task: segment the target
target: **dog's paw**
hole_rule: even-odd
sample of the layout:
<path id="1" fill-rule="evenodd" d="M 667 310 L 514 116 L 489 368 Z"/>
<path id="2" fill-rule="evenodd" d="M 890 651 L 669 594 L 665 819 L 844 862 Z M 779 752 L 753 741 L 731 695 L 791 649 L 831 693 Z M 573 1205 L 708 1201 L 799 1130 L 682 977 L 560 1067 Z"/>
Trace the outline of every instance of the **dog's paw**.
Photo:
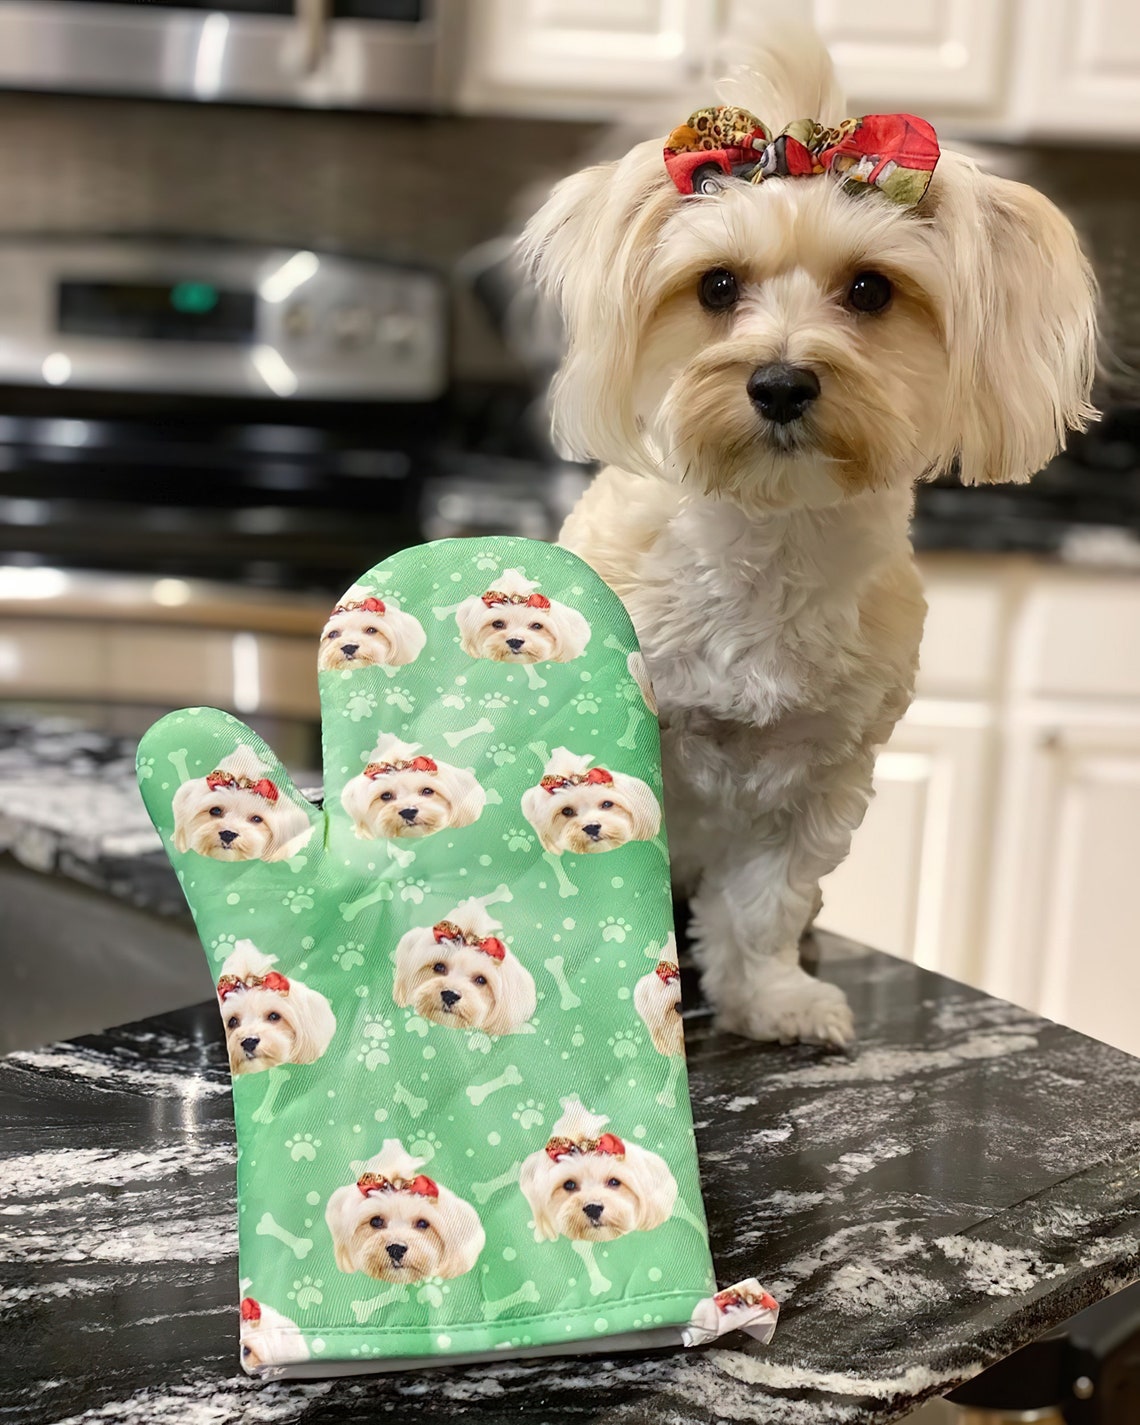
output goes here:
<path id="1" fill-rule="evenodd" d="M 837 1049 L 846 1048 L 855 1041 L 854 1018 L 844 994 L 837 986 L 811 978 L 801 970 L 796 975 L 755 989 L 750 1001 L 724 1008 L 718 1017 L 718 1023 L 723 1029 L 762 1041 L 776 1041 L 786 1044 L 801 1042 L 817 1043 Z"/>

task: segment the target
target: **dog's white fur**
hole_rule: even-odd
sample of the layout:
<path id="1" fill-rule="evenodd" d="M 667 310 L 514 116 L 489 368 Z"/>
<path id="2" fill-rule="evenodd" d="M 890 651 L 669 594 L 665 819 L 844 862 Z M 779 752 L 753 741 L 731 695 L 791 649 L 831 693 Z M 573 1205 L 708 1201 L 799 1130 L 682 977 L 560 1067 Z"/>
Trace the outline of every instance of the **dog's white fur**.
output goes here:
<path id="1" fill-rule="evenodd" d="M 355 1181 L 333 1192 L 326 1207 L 326 1221 L 332 1236 L 336 1265 L 343 1273 L 363 1272 L 379 1280 L 412 1284 L 430 1277 L 453 1278 L 472 1270 L 485 1244 L 485 1233 L 475 1208 L 439 1183 L 436 1199 L 403 1190 L 376 1192 L 364 1197 Z M 364 1170 L 407 1181 L 414 1179 L 425 1160 L 408 1155 L 398 1138 L 384 1141 L 381 1151 L 363 1165 Z"/>
<path id="2" fill-rule="evenodd" d="M 290 976 L 288 995 L 263 987 L 235 990 L 219 1001 L 224 1026 L 230 1066 L 234 1075 L 256 1072 L 283 1064 L 309 1064 L 324 1055 L 335 1032 L 337 1022 L 327 998 Z M 240 940 L 223 965 L 221 974 L 242 977 L 253 975 L 262 977 L 277 964 L 277 958 L 262 953 L 251 940 Z"/>
<path id="3" fill-rule="evenodd" d="M 840 989 L 811 979 L 798 964 L 798 939 L 819 906 L 819 881 L 843 859 L 869 800 L 874 756 L 911 700 L 925 608 L 908 534 L 914 481 L 958 463 L 963 481 L 1026 481 L 1087 421 L 1095 351 L 1095 285 L 1070 223 L 1042 196 L 944 150 L 923 204 L 908 211 L 871 192 L 854 199 L 826 177 L 726 183 L 716 195 L 682 198 L 664 173 L 660 138 L 561 182 L 525 232 L 523 251 L 541 286 L 560 301 L 569 345 L 553 394 L 555 431 L 568 451 L 608 463 L 569 518 L 561 536 L 627 603 L 661 707 L 667 816 L 676 882 L 692 899 L 694 948 L 722 1026 L 758 1038 L 849 1043 L 855 1030 Z M 803 115 L 834 123 L 845 112 L 826 55 L 810 32 L 780 38 L 731 96 L 774 128 Z M 745 388 L 752 370 L 780 360 L 812 370 L 822 390 L 800 421 L 777 427 L 755 411 Z M 856 272 L 883 272 L 895 285 L 891 306 L 874 316 L 853 311 L 843 301 Z M 728 311 L 706 312 L 696 295 L 701 274 L 720 267 L 737 275 L 741 299 Z"/>
<path id="4" fill-rule="evenodd" d="M 521 1031 L 536 1010 L 536 988 L 532 976 L 508 947 L 501 961 L 472 945 L 435 940 L 433 925 L 410 929 L 397 944 L 393 996 L 396 1006 L 413 1009 L 421 1017 L 444 1027 L 482 1031 L 492 1037 Z M 491 917 L 480 899 L 470 897 L 441 918 L 478 937 L 493 936 L 503 927 Z"/>
<path id="5" fill-rule="evenodd" d="M 665 1055 L 683 1055 L 685 1051 L 682 1019 L 681 989 L 679 971 L 664 981 L 655 968 L 638 980 L 633 993 L 634 1006 L 647 1029 L 656 1050 Z M 671 933 L 661 956 L 661 962 L 677 967 L 676 937 Z"/>
<path id="6" fill-rule="evenodd" d="M 320 670 L 340 670 L 379 665 L 393 667 L 403 666 L 415 660 L 426 645 L 426 634 L 421 624 L 413 615 L 401 610 L 380 592 L 362 585 L 356 585 L 348 590 L 325 624 L 321 637 L 318 664 Z M 382 614 L 360 608 L 350 609 L 342 607 L 351 603 L 360 603 L 372 596 L 379 597 L 386 607 Z"/>
<path id="7" fill-rule="evenodd" d="M 529 788 L 521 800 L 522 813 L 537 833 L 544 850 L 556 853 L 591 854 L 614 850 L 630 841 L 653 839 L 660 829 L 661 809 L 650 787 L 642 780 L 609 768 L 613 783 L 581 784 L 550 791 L 540 785 Z M 554 749 L 543 773 L 562 776 L 587 772 L 594 757 L 574 754 L 564 747 Z"/>
<path id="8" fill-rule="evenodd" d="M 455 615 L 463 651 L 473 657 L 496 661 L 529 664 L 544 662 L 570 662 L 582 655 L 589 641 L 591 630 L 585 616 L 558 600 L 550 600 L 549 609 L 533 608 L 523 604 L 484 604 L 481 594 L 464 599 Z M 527 579 L 521 570 L 511 569 L 493 578 L 493 590 L 509 594 L 529 594 L 539 589 L 538 582 Z"/>
<path id="9" fill-rule="evenodd" d="M 239 787 L 209 787 L 205 776 L 189 779 L 178 787 L 172 801 L 174 849 L 181 852 L 193 851 L 208 858 L 230 862 L 258 859 L 269 862 L 286 860 L 297 853 L 311 837 L 312 825 L 304 810 L 288 797 L 280 784 L 276 803 L 251 790 Z M 240 743 L 230 755 L 220 759 L 218 766 L 228 772 L 258 781 L 270 768 L 249 746 Z"/>
<path id="10" fill-rule="evenodd" d="M 677 1197 L 677 1185 L 665 1161 L 657 1154 L 623 1138 L 624 1157 L 597 1152 L 577 1153 L 553 1160 L 542 1147 L 523 1160 L 519 1183 L 533 1214 L 535 1241 L 551 1241 L 563 1236 L 573 1241 L 608 1242 L 633 1231 L 653 1230 L 670 1217 Z M 610 1119 L 587 1111 L 576 1097 L 561 1099 L 563 1113 L 552 1129 L 552 1137 L 597 1138 Z M 593 1216 L 586 1212 L 587 1206 L 595 1210 Z"/>
<path id="11" fill-rule="evenodd" d="M 349 780 L 342 794 L 342 805 L 352 820 L 356 836 L 362 839 L 395 838 L 418 838 L 446 828 L 462 828 L 477 820 L 485 806 L 486 794 L 472 773 L 435 758 L 437 771 L 398 770 L 370 779 L 364 772 Z M 368 762 L 410 761 L 421 751 L 421 744 L 406 743 L 394 735 L 381 736 Z"/>
<path id="12" fill-rule="evenodd" d="M 272 1307 L 258 1301 L 260 1320 L 256 1322 L 242 1320 L 240 1328 L 240 1358 L 243 1369 L 250 1375 L 260 1375 L 266 1368 L 276 1365 L 301 1363 L 310 1359 L 309 1349 L 296 1323 Z"/>

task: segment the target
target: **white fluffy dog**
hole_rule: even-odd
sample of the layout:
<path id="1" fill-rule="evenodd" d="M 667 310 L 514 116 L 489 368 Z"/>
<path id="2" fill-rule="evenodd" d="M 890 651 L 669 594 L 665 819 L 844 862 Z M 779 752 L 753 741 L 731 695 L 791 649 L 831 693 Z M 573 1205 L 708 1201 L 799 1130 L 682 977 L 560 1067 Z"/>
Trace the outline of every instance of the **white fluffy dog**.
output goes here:
<path id="1" fill-rule="evenodd" d="M 251 1375 L 257 1375 L 267 1367 L 283 1364 L 296 1364 L 310 1359 L 309 1351 L 297 1324 L 273 1308 L 246 1296 L 240 1305 L 240 1358 L 243 1369 Z"/>
<path id="2" fill-rule="evenodd" d="M 569 345 L 553 394 L 555 430 L 566 450 L 607 463 L 568 519 L 561 537 L 626 601 L 661 709 L 667 817 L 676 883 L 692 897 L 694 949 L 722 1026 L 761 1039 L 850 1042 L 854 1023 L 842 991 L 808 976 L 798 962 L 798 940 L 819 906 L 819 881 L 843 859 L 871 795 L 875 753 L 911 700 L 925 608 L 908 534 L 914 481 L 955 467 L 965 482 L 1027 480 L 1089 419 L 1095 343 L 1095 284 L 1069 221 L 1033 189 L 988 175 L 964 155 L 943 151 L 924 197 L 911 208 L 867 187 L 850 193 L 836 170 L 803 177 L 717 178 L 708 192 L 684 195 L 666 169 L 660 138 L 561 182 L 525 232 L 523 251 L 542 288 L 560 302 Z M 758 114 L 770 131 L 806 115 L 834 125 L 845 113 L 828 57 L 811 33 L 775 34 L 756 71 L 740 76 L 728 97 Z"/>
<path id="3" fill-rule="evenodd" d="M 572 1241 L 608 1242 L 631 1231 L 653 1230 L 670 1217 L 677 1197 L 677 1185 L 665 1161 L 656 1153 L 624 1141 L 612 1132 L 600 1132 L 609 1118 L 588 1112 L 576 1097 L 561 1100 L 564 1111 L 545 1147 L 529 1155 L 523 1162 L 519 1182 L 533 1214 L 535 1241 L 554 1240 L 562 1235 Z"/>
<path id="4" fill-rule="evenodd" d="M 532 976 L 495 932 L 502 928 L 479 899 L 472 898 L 459 903 L 444 920 L 432 926 L 417 927 L 406 932 L 397 945 L 393 998 L 397 1006 L 413 1008 L 420 1017 L 445 1027 L 482 1031 L 491 1036 L 518 1033 L 536 1011 L 536 988 Z"/>
<path id="5" fill-rule="evenodd" d="M 454 1278 L 472 1270 L 486 1241 L 484 1230 L 475 1208 L 419 1171 L 423 1160 L 409 1156 L 398 1139 L 385 1140 L 381 1151 L 366 1163 L 357 1181 L 334 1191 L 328 1202 L 325 1215 L 333 1240 L 336 1265 L 344 1273 L 362 1272 L 384 1282 L 416 1283 L 429 1277 Z"/>
<path id="6" fill-rule="evenodd" d="M 353 586 L 333 610 L 322 631 L 317 668 L 327 671 L 379 665 L 398 667 L 412 662 L 425 647 L 426 633 L 418 620 L 363 586 Z"/>
<path id="7" fill-rule="evenodd" d="M 592 630 L 583 615 L 566 605 L 537 592 L 538 584 L 526 578 L 520 570 L 507 570 L 495 579 L 495 587 L 465 600 L 455 614 L 463 651 L 476 658 L 531 664 L 542 662 L 570 662 L 584 653 Z"/>
<path id="8" fill-rule="evenodd" d="M 650 787 L 641 779 L 600 767 L 589 767 L 593 757 L 576 755 L 565 748 L 554 749 L 540 783 L 526 792 L 521 801 L 522 813 L 537 833 L 544 849 L 554 853 L 592 854 L 613 850 L 631 841 L 653 839 L 660 829 L 661 809 Z"/>
<path id="9" fill-rule="evenodd" d="M 470 772 L 420 753 L 420 744 L 405 743 L 393 735 L 381 736 L 363 772 L 349 780 L 342 794 L 342 804 L 353 823 L 356 836 L 362 839 L 423 837 L 445 828 L 463 828 L 479 819 L 485 804 L 485 792 Z"/>
<path id="10" fill-rule="evenodd" d="M 286 860 L 297 853 L 310 838 L 313 828 L 304 810 L 279 792 L 275 783 L 264 775 L 268 767 L 248 746 L 240 745 L 207 776 L 187 780 L 176 790 L 172 803 L 174 823 L 173 844 L 178 852 L 192 851 L 215 860 L 238 862 L 257 859 L 269 862 Z"/>
<path id="11" fill-rule="evenodd" d="M 273 969 L 277 958 L 263 954 L 250 940 L 240 940 L 224 963 L 217 987 L 231 1071 L 234 1075 L 256 1072 L 283 1064 L 308 1064 L 323 1056 L 336 1030 L 336 1020 L 328 1000 L 318 992 Z"/>
<path id="12" fill-rule="evenodd" d="M 633 997 L 635 1007 L 650 1035 L 653 1044 L 659 1053 L 666 1055 L 683 1055 L 685 1051 L 683 1034 L 680 971 L 676 959 L 669 957 L 669 950 L 676 956 L 675 937 L 670 936 L 670 944 L 665 957 L 659 961 L 654 969 L 637 981 Z"/>

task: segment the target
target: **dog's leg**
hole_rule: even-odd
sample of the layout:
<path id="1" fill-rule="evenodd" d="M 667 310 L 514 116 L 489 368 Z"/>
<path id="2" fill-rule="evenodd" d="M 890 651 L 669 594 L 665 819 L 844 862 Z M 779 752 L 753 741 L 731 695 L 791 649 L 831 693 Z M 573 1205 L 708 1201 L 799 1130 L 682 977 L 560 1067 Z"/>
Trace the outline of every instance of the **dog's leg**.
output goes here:
<path id="1" fill-rule="evenodd" d="M 717 1009 L 721 1027 L 759 1040 L 815 1041 L 843 1048 L 854 1039 L 854 1019 L 841 989 L 810 976 L 799 966 L 798 939 L 816 909 L 820 878 L 842 861 L 866 805 L 867 795 L 853 790 L 850 783 L 842 791 L 817 796 L 792 813 L 783 813 L 766 823 L 763 836 L 706 872 L 694 901 L 692 934 L 706 994 Z"/>

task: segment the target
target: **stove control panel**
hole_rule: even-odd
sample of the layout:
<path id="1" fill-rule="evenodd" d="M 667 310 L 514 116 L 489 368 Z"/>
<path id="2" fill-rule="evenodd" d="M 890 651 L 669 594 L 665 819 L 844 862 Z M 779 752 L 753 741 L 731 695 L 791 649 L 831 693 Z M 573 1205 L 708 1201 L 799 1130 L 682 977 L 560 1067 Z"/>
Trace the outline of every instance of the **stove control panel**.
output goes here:
<path id="1" fill-rule="evenodd" d="M 288 249 L 175 241 L 53 239 L 0 241 L 0 383 L 88 389 L 317 400 L 433 400 L 447 385 L 448 323 L 446 281 L 429 269 Z"/>

